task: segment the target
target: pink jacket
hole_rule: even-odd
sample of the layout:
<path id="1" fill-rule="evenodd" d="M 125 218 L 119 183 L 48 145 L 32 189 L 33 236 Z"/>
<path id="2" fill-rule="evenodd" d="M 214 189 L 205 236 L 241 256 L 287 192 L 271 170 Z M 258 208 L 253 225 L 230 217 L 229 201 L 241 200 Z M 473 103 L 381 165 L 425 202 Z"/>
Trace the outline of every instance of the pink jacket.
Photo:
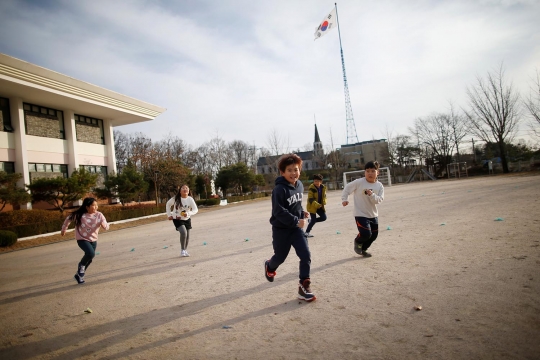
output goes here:
<path id="1" fill-rule="evenodd" d="M 104 216 L 101 212 L 97 211 L 97 212 L 92 214 L 86 213 L 82 215 L 81 220 L 81 224 L 75 227 L 75 236 L 76 240 L 85 240 L 90 242 L 94 242 L 98 240 L 98 235 L 100 227 L 106 230 L 109 230 L 109 225 L 106 220 Z M 71 220 L 68 216 L 65 220 L 61 231 L 65 231 L 73 220 Z"/>

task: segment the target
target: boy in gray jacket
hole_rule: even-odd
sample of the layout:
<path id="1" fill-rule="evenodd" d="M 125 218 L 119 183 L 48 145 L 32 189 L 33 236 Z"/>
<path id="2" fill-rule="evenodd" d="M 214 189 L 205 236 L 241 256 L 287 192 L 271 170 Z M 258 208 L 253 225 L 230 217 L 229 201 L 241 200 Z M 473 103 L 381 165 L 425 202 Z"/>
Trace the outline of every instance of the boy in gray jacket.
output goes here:
<path id="1" fill-rule="evenodd" d="M 384 186 L 377 180 L 378 172 L 380 166 L 377 161 L 370 161 L 365 166 L 365 177 L 357 179 L 349 183 L 344 187 L 341 198 L 343 207 L 349 204 L 348 198 L 352 193 L 354 197 L 354 214 L 357 227 L 359 232 L 354 241 L 354 249 L 356 253 L 365 257 L 371 257 L 372 255 L 366 251 L 376 239 L 378 235 L 378 213 L 377 204 L 383 203 L 384 195 Z"/>

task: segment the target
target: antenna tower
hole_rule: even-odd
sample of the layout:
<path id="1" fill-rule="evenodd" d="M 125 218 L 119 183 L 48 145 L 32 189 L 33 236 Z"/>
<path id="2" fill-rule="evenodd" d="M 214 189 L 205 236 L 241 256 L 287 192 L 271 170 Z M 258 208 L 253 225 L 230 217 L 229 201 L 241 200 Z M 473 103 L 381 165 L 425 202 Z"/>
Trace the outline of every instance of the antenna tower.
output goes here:
<path id="1" fill-rule="evenodd" d="M 344 85 L 345 101 L 346 119 L 347 139 L 347 144 L 353 144 L 359 142 L 358 138 L 351 104 L 345 67 L 343 50 L 341 40 L 339 23 L 339 19 L 337 11 L 337 3 L 335 3 L 336 11 L 336 17 L 338 26 L 338 30 L 340 45 L 341 58 L 343 74 Z"/>

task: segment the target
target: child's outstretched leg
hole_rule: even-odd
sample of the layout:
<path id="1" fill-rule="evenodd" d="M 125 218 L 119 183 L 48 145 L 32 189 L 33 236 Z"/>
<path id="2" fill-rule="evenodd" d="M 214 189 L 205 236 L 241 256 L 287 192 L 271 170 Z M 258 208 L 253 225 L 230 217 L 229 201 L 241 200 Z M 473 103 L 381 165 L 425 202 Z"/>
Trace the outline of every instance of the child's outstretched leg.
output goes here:
<path id="1" fill-rule="evenodd" d="M 274 255 L 268 260 L 264 261 L 265 273 L 265 277 L 269 282 L 273 282 L 276 272 L 277 268 L 284 262 L 288 255 L 290 250 L 291 246 L 292 239 L 290 235 L 292 231 L 300 231 L 300 235 L 304 238 L 301 228 L 291 229 L 281 229 L 272 227 L 272 231 Z"/>
<path id="2" fill-rule="evenodd" d="M 188 257 L 189 255 L 187 252 L 187 247 L 189 239 L 189 231 L 190 230 L 186 229 L 185 225 L 182 225 L 177 228 L 180 234 L 181 254 L 182 257 Z"/>
<path id="3" fill-rule="evenodd" d="M 311 256 L 307 240 L 303 235 L 301 229 L 297 234 L 293 234 L 293 240 L 292 245 L 295 249 L 297 255 L 300 259 L 299 266 L 299 275 L 298 298 L 302 300 L 308 301 L 312 301 L 316 299 L 315 295 L 312 292 L 310 287 L 311 283 L 310 276 L 310 272 Z"/>
<path id="4" fill-rule="evenodd" d="M 97 246 L 97 242 L 91 242 L 83 240 L 77 240 L 78 245 L 85 253 L 78 265 L 77 273 L 74 276 L 75 280 L 80 284 L 85 283 L 84 276 L 89 266 L 95 256 L 95 250 Z"/>
<path id="5" fill-rule="evenodd" d="M 371 218 L 373 219 L 368 219 L 370 224 L 371 233 L 371 237 L 366 241 L 363 242 L 362 247 L 362 253 L 364 257 L 369 257 L 372 255 L 368 253 L 367 254 L 367 250 L 377 238 L 378 236 L 378 218 Z"/>
<path id="6" fill-rule="evenodd" d="M 369 257 L 372 255 L 368 253 L 366 251 L 374 240 L 375 239 L 371 240 L 373 234 L 372 231 L 372 224 L 371 220 L 374 220 L 363 217 L 355 217 L 357 227 L 359 232 L 357 236 L 354 241 L 354 250 L 357 254 L 362 255 L 365 257 Z"/>

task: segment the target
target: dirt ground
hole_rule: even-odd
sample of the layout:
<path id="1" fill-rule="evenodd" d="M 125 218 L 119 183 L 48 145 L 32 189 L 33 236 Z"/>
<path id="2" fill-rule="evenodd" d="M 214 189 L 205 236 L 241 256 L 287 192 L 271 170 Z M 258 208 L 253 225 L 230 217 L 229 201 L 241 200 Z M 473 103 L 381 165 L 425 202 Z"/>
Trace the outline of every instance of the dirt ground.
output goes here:
<path id="1" fill-rule="evenodd" d="M 78 286 L 73 277 L 82 252 L 73 240 L 0 254 L 0 359 L 420 359 L 539 359 L 540 347 L 540 176 L 496 176 L 456 180 L 442 180 L 387 187 L 384 203 L 379 207 L 380 235 L 372 247 L 373 258 L 363 258 L 355 254 L 352 243 L 356 233 L 351 206 L 342 208 L 339 191 L 330 192 L 327 208 L 328 220 L 315 226 L 309 243 L 312 254 L 312 289 L 318 299 L 310 304 L 297 300 L 298 260 L 293 250 L 277 272 L 276 280 L 270 284 L 263 276 L 263 261 L 272 255 L 269 199 L 203 212 L 194 216 L 189 248 L 190 258 L 180 258 L 179 237 L 171 222 L 163 221 L 101 233 L 96 256 L 86 275 L 86 283 Z"/>

